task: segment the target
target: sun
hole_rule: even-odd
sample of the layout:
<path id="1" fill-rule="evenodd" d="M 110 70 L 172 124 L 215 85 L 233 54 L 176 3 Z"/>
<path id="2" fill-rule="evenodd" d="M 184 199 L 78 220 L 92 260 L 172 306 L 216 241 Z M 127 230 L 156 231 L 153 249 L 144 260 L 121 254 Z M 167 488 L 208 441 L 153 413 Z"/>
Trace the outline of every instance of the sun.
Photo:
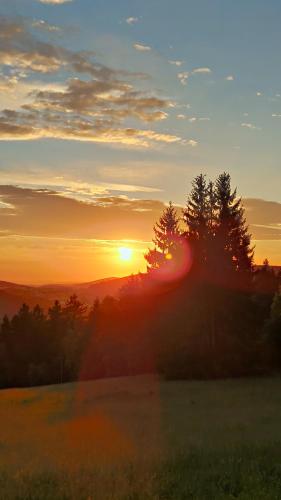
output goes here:
<path id="1" fill-rule="evenodd" d="M 132 258 L 133 250 L 131 248 L 127 247 L 121 247 L 117 250 L 119 250 L 119 258 L 123 261 L 130 261 Z"/>

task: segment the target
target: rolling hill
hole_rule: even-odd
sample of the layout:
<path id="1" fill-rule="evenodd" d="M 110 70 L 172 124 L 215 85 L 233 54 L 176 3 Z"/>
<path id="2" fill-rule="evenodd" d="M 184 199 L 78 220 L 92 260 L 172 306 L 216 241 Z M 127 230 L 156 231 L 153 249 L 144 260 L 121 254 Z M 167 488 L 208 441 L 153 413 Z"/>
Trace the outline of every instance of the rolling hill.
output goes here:
<path id="1" fill-rule="evenodd" d="M 33 308 L 37 303 L 46 310 L 56 300 L 63 302 L 72 294 L 76 294 L 81 301 L 89 305 L 93 303 L 96 298 L 102 298 L 108 295 L 116 296 L 122 287 L 126 284 L 128 277 L 116 278 L 115 277 L 91 282 L 76 284 L 58 284 L 35 286 L 17 284 L 0 280 L 0 316 L 6 314 L 11 315 L 15 313 L 23 303 L 26 303 Z"/>
<path id="2" fill-rule="evenodd" d="M 113 277 L 84 283 L 62 284 L 50 284 L 34 286 L 20 284 L 4 281 L 0 281 L 0 316 L 6 314 L 11 315 L 15 313 L 23 303 L 27 303 L 31 308 L 38 304 L 46 310 L 52 305 L 55 300 L 63 302 L 73 294 L 76 294 L 81 301 L 89 305 L 93 304 L 94 300 L 97 298 L 101 299 L 108 295 L 117 296 L 122 288 L 128 280 L 129 276 L 119 278 Z M 276 273 L 281 272 L 281 266 L 272 266 Z M 262 266 L 256 266 L 257 270 Z"/>

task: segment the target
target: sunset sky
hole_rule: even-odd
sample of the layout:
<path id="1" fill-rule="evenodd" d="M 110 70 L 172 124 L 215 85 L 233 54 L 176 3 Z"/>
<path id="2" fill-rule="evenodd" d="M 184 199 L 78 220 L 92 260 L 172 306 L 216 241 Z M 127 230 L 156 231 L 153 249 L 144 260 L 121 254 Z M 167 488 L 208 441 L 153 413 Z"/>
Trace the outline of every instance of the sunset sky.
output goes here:
<path id="1" fill-rule="evenodd" d="M 202 172 L 212 179 L 225 170 L 231 174 L 233 184 L 243 197 L 247 217 L 256 247 L 256 263 L 268 257 L 272 264 L 281 264 L 281 71 L 280 57 L 281 37 L 281 0 L 100 0 L 0 0 L 0 171 L 0 279 L 25 283 L 75 282 L 88 281 L 109 276 L 122 276 L 145 269 L 143 254 L 150 244 L 153 224 L 169 200 L 180 206 L 185 203 L 192 178 Z M 120 247 L 132 249 L 132 257 L 127 260 L 120 258 Z"/>

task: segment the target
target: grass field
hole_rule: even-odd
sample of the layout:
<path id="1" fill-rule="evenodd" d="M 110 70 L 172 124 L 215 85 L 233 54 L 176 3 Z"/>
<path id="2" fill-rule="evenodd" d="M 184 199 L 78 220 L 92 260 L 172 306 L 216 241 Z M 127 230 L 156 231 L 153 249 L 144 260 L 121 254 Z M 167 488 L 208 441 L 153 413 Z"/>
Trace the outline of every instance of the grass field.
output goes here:
<path id="1" fill-rule="evenodd" d="M 199 382 L 164 382 L 151 376 L 105 380 L 40 388 L 5 390 L 0 392 L 0 499 L 77 499 L 81 500 L 116 499 L 235 499 L 281 499 L 281 379 L 251 379 Z"/>

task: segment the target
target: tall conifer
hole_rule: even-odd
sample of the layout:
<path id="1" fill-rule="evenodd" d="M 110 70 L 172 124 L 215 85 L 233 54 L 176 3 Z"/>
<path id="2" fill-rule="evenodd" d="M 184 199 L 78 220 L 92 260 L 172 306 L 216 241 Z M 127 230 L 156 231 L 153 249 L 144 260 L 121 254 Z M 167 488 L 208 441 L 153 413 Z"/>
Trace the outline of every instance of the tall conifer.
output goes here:
<path id="1" fill-rule="evenodd" d="M 154 237 L 153 241 L 155 248 L 149 250 L 145 257 L 148 264 L 148 270 L 155 270 L 161 268 L 168 260 L 172 259 L 176 252 L 180 237 L 179 218 L 176 210 L 171 201 L 169 205 L 164 209 L 163 213 L 154 227 Z"/>

